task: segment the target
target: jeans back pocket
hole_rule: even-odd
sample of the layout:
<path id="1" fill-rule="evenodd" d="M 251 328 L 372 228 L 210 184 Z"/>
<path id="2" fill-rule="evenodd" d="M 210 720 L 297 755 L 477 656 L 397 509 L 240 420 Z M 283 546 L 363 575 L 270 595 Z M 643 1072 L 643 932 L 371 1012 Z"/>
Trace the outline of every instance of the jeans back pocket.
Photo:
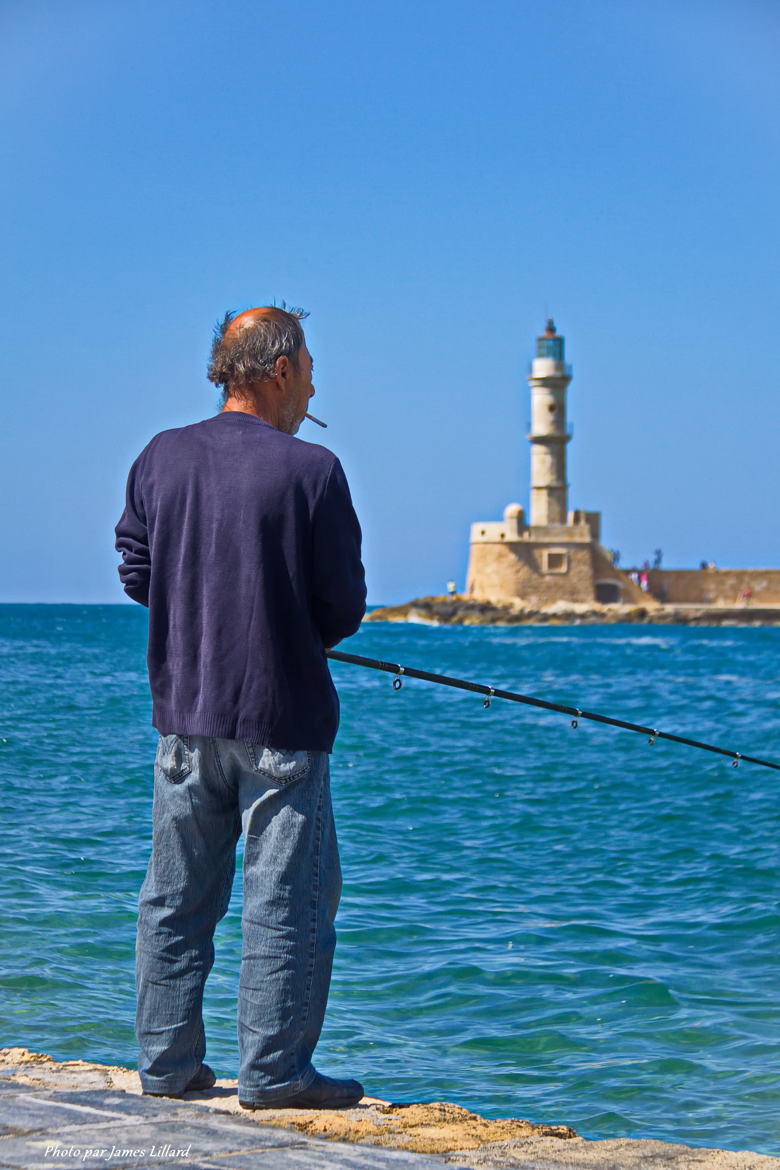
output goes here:
<path id="1" fill-rule="evenodd" d="M 190 749 L 187 737 L 182 737 L 175 734 L 160 736 L 157 751 L 156 764 L 166 779 L 173 783 L 180 782 L 192 771 Z"/>
<path id="2" fill-rule="evenodd" d="M 252 769 L 276 786 L 285 786 L 300 778 L 309 772 L 311 764 L 311 753 L 306 750 L 279 749 L 249 742 L 245 744 Z"/>

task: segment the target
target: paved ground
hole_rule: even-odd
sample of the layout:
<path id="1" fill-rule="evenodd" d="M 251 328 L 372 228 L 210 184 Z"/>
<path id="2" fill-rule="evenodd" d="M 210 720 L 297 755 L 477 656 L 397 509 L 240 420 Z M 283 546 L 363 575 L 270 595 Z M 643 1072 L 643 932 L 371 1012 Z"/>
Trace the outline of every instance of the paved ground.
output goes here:
<path id="1" fill-rule="evenodd" d="M 272 1110 L 248 1113 L 238 1106 L 235 1081 L 220 1080 L 212 1089 L 179 1101 L 141 1096 L 137 1075 L 133 1070 L 78 1061 L 59 1062 L 21 1048 L 0 1049 L 0 1170 L 49 1170 L 53 1167 L 117 1168 L 187 1167 L 191 1170 L 284 1170 L 303 1167 L 313 1170 L 507 1170 L 780 1170 L 780 1159 L 754 1153 L 695 1148 L 649 1140 L 585 1140 L 566 1126 L 538 1124 L 515 1119 L 487 1120 L 447 1102 L 397 1105 L 366 1097 L 355 1109 L 339 1111 Z"/>
<path id="2" fill-rule="evenodd" d="M 7 1080 L 0 1082 L 0 1166 L 22 1170 L 47 1170 L 54 1166 L 91 1170 L 182 1166 L 194 1170 L 342 1170 L 444 1170 L 444 1158 L 329 1141 L 310 1137 L 189 1102 L 144 1097 L 111 1090 L 58 1091 L 32 1088 Z"/>

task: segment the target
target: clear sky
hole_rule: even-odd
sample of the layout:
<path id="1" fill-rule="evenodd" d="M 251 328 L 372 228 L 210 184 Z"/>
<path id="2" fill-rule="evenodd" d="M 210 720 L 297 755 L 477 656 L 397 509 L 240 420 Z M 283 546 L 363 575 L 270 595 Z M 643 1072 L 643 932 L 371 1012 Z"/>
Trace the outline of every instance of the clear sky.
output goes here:
<path id="1" fill-rule="evenodd" d="M 113 536 L 129 464 L 153 433 L 213 414 L 217 395 L 204 376 L 212 328 L 225 311 L 281 300 L 310 309 L 307 333 L 316 364 L 314 412 L 331 424 L 326 433 L 305 422 L 300 436 L 330 446 L 344 462 L 364 528 L 370 601 L 390 603 L 464 583 L 470 521 L 499 519 L 506 502 L 528 503 L 528 363 L 548 312 L 564 335 L 575 376 L 569 391 L 571 506 L 603 511 L 603 541 L 634 562 L 662 547 L 667 566 L 778 566 L 778 220 L 780 216 L 780 7 L 775 0 L 429 0 L 270 3 L 261 0 L 0 0 L 2 307 L 4 368 L 0 461 L 3 554 L 2 601 L 118 601 Z"/>

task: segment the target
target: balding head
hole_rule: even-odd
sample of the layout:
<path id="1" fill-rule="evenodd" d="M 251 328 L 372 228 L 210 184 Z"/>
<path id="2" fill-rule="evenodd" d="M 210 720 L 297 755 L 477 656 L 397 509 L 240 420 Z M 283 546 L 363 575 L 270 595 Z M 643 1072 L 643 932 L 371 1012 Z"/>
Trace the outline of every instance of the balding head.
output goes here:
<path id="1" fill-rule="evenodd" d="M 242 389 L 274 377 L 277 359 L 284 356 L 297 365 L 299 352 L 305 343 L 304 333 L 299 321 L 309 315 L 303 310 L 264 306 L 249 309 L 237 315 L 228 312 L 216 329 L 208 371 L 209 380 L 222 387 L 224 399 Z"/>
<path id="2" fill-rule="evenodd" d="M 275 307 L 266 306 L 262 307 L 251 308 L 233 316 L 226 314 L 226 320 L 230 318 L 224 333 L 225 337 L 233 337 L 249 328 L 263 317 L 275 318 L 281 321 L 285 317 L 294 316 L 285 310 L 280 310 Z"/>

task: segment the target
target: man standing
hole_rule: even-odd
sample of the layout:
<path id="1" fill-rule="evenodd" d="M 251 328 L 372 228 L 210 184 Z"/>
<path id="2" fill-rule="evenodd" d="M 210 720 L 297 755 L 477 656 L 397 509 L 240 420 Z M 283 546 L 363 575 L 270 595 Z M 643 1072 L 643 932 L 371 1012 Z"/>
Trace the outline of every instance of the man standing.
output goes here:
<path id="1" fill-rule="evenodd" d="M 154 723 L 160 735 L 155 767 L 152 852 L 140 899 L 137 950 L 137 1025 L 142 1089 L 150 1095 L 175 1096 L 214 1084 L 214 1072 L 204 1063 L 203 988 L 214 959 L 213 934 L 229 903 L 238 837 L 244 832 L 243 946 L 238 1006 L 239 1100 L 244 1107 L 340 1108 L 355 1104 L 364 1094 L 358 1081 L 326 1078 L 310 1062 L 322 1027 L 330 980 L 341 876 L 330 796 L 328 758 L 338 725 L 338 702 L 324 651 L 357 630 L 365 610 L 365 586 L 360 554 L 360 531 L 341 464 L 330 451 L 294 438 L 313 392 L 312 362 L 300 323 L 303 312 L 264 307 L 225 317 L 213 344 L 208 378 L 223 389 L 222 411 L 202 422 L 157 434 L 131 467 L 116 546 L 123 556 L 118 572 L 127 595 L 149 608 L 148 662 Z"/>

